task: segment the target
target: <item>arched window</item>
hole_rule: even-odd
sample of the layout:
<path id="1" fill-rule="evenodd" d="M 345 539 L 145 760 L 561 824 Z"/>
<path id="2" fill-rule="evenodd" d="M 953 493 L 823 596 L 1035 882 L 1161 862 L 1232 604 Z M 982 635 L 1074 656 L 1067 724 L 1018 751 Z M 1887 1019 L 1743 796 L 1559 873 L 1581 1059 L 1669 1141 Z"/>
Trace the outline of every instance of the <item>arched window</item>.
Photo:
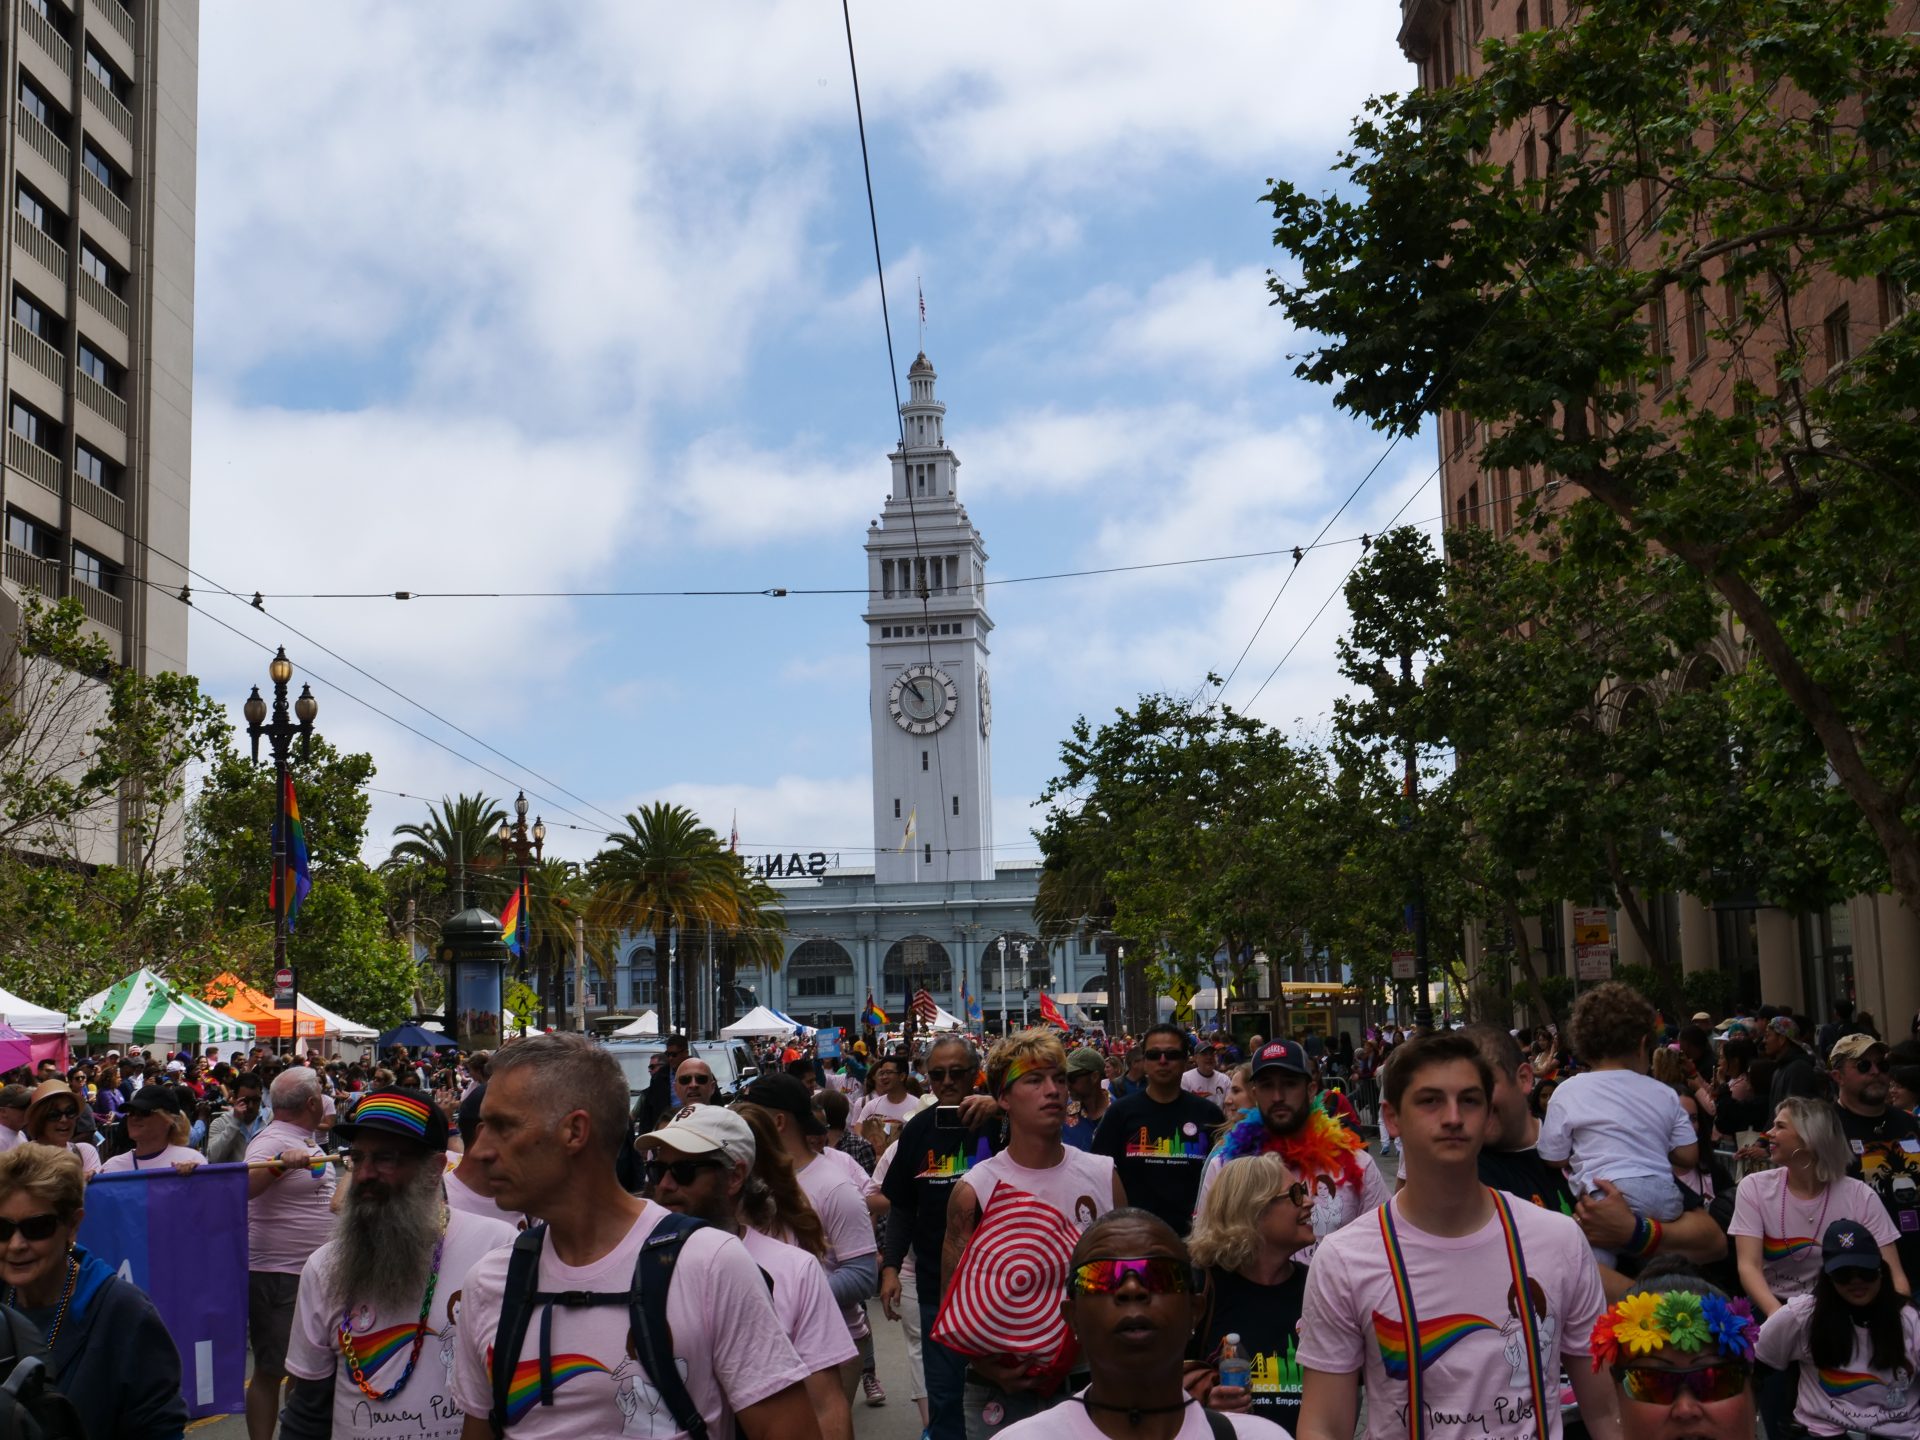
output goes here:
<path id="1" fill-rule="evenodd" d="M 848 998 L 852 996 L 854 981 L 854 963 L 848 952 L 834 940 L 816 937 L 806 940 L 795 949 L 785 962 L 789 995 L 796 998 Z"/>
<path id="2" fill-rule="evenodd" d="M 1035 935 L 1025 932 L 1005 932 L 990 939 L 982 950 L 980 964 L 982 990 L 998 990 L 1002 972 L 1000 941 L 1005 940 L 1005 985 L 1010 994 L 1017 992 L 1021 985 L 1021 945 L 1026 947 L 1027 984 L 1034 990 L 1048 988 L 1052 971 L 1052 960 L 1048 950 Z"/>
<path id="3" fill-rule="evenodd" d="M 631 1003 L 636 1006 L 652 1006 L 658 1004 L 658 988 L 654 948 L 641 944 L 628 952 L 627 961 L 631 991 Z"/>
<path id="4" fill-rule="evenodd" d="M 905 1001 L 908 997 L 910 977 L 914 989 L 923 986 L 937 997 L 951 996 L 953 989 L 952 965 L 947 951 L 940 942 L 924 936 L 910 936 L 894 943 L 886 952 L 883 963 L 883 989 L 888 1000 Z"/>

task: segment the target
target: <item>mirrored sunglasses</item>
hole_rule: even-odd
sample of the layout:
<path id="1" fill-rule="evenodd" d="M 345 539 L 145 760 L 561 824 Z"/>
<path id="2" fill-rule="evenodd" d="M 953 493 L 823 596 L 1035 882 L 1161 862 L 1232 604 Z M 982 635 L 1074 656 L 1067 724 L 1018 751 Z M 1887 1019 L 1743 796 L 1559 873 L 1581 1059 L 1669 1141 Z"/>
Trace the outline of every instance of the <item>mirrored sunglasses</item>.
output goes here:
<path id="1" fill-rule="evenodd" d="M 1702 1402 L 1722 1401 L 1736 1397 L 1746 1389 L 1750 1380 L 1750 1366 L 1743 1362 L 1729 1361 L 1684 1371 L 1655 1368 L 1623 1368 L 1617 1372 L 1622 1389 L 1629 1398 L 1643 1403 L 1671 1406 L 1684 1388 Z"/>
<path id="2" fill-rule="evenodd" d="M 1197 1293 L 1198 1287 L 1193 1267 L 1186 1262 L 1170 1257 L 1155 1256 L 1130 1258 L 1102 1257 L 1089 1260 L 1069 1271 L 1069 1288 L 1074 1294 L 1103 1295 L 1116 1293 L 1130 1277 L 1150 1294 Z"/>

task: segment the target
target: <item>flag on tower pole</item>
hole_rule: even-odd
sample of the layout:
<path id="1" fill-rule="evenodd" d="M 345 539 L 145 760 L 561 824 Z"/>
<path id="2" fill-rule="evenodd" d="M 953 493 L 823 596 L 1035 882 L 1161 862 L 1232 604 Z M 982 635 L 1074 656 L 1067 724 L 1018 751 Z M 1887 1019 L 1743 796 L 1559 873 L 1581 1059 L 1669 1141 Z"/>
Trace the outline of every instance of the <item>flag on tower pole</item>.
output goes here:
<path id="1" fill-rule="evenodd" d="M 730 836 L 729 853 L 737 853 L 739 845 L 739 837 L 737 823 L 737 808 L 733 813 L 733 818 Z"/>
<path id="2" fill-rule="evenodd" d="M 917 835 L 917 806 L 910 809 L 902 840 L 896 853 L 904 853 L 914 841 Z"/>

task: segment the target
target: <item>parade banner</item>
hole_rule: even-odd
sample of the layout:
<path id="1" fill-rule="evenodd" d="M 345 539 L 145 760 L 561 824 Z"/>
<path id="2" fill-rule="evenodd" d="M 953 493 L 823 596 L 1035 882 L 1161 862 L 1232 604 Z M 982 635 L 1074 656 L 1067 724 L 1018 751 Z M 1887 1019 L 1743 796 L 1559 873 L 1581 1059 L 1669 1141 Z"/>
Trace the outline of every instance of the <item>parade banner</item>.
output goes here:
<path id="1" fill-rule="evenodd" d="M 87 1186 L 86 1209 L 77 1242 L 150 1296 L 180 1352 L 183 1394 L 190 1418 L 244 1411 L 248 1297 L 247 1164 L 204 1165 L 185 1175 L 170 1170 L 97 1173 Z"/>

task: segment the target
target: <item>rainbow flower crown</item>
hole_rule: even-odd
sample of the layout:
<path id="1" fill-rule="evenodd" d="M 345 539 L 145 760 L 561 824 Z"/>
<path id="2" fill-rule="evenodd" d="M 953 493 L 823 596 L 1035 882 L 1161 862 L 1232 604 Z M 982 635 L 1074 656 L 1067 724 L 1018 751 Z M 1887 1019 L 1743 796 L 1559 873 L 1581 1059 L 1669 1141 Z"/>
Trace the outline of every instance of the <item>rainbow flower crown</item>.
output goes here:
<path id="1" fill-rule="evenodd" d="M 1754 1353 L 1753 1341 L 1758 1328 L 1747 1300 L 1683 1291 L 1629 1295 L 1601 1314 L 1592 1333 L 1590 1344 L 1594 1371 L 1619 1363 L 1625 1357 L 1648 1354 L 1667 1346 L 1687 1353 L 1717 1350 L 1724 1358 L 1751 1361 Z"/>

